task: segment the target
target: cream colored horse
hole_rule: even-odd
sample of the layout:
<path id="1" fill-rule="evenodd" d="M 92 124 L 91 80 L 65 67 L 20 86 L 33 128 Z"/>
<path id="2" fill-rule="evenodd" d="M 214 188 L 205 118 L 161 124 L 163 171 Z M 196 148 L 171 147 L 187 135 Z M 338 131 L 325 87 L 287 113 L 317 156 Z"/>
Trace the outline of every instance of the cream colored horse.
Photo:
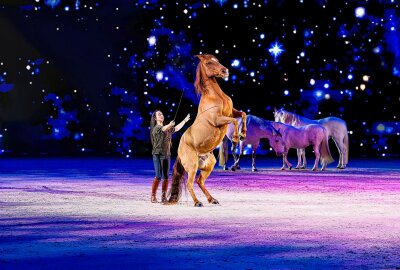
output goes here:
<path id="1" fill-rule="evenodd" d="M 197 56 L 200 61 L 197 67 L 196 78 L 194 85 L 197 93 L 201 97 L 196 118 L 191 126 L 185 131 L 180 140 L 178 148 L 178 155 L 174 164 L 172 176 L 172 182 L 168 204 L 175 204 L 179 200 L 184 183 L 185 174 L 188 174 L 187 187 L 193 199 L 195 206 L 199 207 L 204 205 L 197 198 L 193 189 L 194 182 L 198 169 L 200 173 L 196 179 L 197 183 L 207 198 L 208 202 L 214 204 L 220 204 L 217 200 L 210 195 L 205 186 L 205 182 L 212 171 L 216 162 L 213 151 L 221 142 L 227 132 L 228 124 L 232 123 L 234 127 L 233 141 L 237 143 L 240 137 L 245 138 L 246 134 L 246 125 L 243 126 L 240 135 L 238 129 L 238 122 L 235 118 L 240 116 L 245 124 L 246 122 L 246 114 L 233 108 L 233 103 L 230 97 L 223 92 L 217 82 L 217 78 L 225 78 L 229 76 L 229 70 L 220 64 L 218 59 L 214 55 L 205 54 Z"/>

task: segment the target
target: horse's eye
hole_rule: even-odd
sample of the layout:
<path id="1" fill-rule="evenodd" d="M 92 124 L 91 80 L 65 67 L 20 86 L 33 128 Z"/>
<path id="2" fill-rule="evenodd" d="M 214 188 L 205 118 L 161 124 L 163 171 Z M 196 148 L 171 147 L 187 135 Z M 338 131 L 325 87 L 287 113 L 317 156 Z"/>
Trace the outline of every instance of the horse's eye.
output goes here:
<path id="1" fill-rule="evenodd" d="M 206 62 L 206 65 L 211 65 L 213 63 L 211 62 Z"/>

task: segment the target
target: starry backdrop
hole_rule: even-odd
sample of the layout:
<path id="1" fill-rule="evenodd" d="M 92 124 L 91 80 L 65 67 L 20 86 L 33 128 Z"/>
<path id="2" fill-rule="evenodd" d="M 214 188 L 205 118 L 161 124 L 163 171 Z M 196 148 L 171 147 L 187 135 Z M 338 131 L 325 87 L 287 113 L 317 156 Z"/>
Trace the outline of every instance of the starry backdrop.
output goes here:
<path id="1" fill-rule="evenodd" d="M 273 121 L 273 109 L 282 107 L 312 119 L 334 116 L 344 119 L 348 125 L 350 140 L 350 156 L 388 158 L 400 155 L 400 17 L 399 0 L 369 1 L 298 0 L 292 1 L 136 1 L 122 0 L 104 1 L 82 0 L 4 0 L 0 4 L 0 153 L 4 156 L 21 155 L 114 155 L 128 158 L 151 154 L 149 135 L 150 114 L 156 109 L 163 110 L 167 123 L 175 117 L 178 123 L 188 112 L 195 119 L 199 98 L 195 95 L 193 86 L 197 61 L 194 55 L 204 53 L 214 54 L 230 71 L 230 78 L 218 81 L 224 92 L 232 97 L 236 109 Z M 174 136 L 172 154 L 175 155 L 181 132 Z M 265 142 L 259 149 L 265 154 L 273 155 Z"/>

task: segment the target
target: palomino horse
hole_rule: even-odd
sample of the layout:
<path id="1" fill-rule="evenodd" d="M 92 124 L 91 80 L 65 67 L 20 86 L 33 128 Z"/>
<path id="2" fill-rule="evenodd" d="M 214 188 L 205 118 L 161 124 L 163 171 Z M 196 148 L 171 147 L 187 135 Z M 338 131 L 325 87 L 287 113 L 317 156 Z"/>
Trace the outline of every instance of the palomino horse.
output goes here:
<path id="1" fill-rule="evenodd" d="M 256 164 L 256 151 L 259 145 L 261 139 L 267 138 L 270 144 L 276 144 L 275 148 L 279 150 L 279 142 L 283 150 L 282 135 L 276 130 L 272 124 L 272 122 L 253 115 L 248 114 L 246 118 L 246 124 L 247 130 L 246 139 L 239 141 L 239 155 L 236 155 L 236 144 L 232 143 L 232 154 L 234 158 L 234 163 L 231 167 L 232 170 L 240 169 L 239 162 L 240 158 L 244 151 L 244 147 L 247 145 L 251 145 L 252 149 L 252 172 L 257 171 Z M 219 165 L 224 167 L 226 170 L 227 153 L 227 148 L 228 140 L 232 140 L 234 132 L 234 127 L 230 124 L 227 132 L 225 137 L 219 150 Z M 241 129 L 243 122 L 238 118 L 239 127 L 239 131 Z"/>
<path id="2" fill-rule="evenodd" d="M 283 170 L 286 168 L 286 164 L 291 170 L 292 165 L 287 159 L 287 154 L 290 148 L 305 148 L 312 144 L 315 155 L 315 159 L 314 166 L 311 170 L 316 171 L 318 168 L 318 162 L 320 159 L 322 167 L 321 170 L 325 170 L 327 165 L 333 161 L 329 148 L 328 141 L 328 135 L 326 130 L 323 126 L 316 124 L 312 124 L 299 127 L 296 127 L 278 122 L 271 122 L 274 127 L 279 131 L 282 136 L 282 140 L 285 146 L 283 152 L 277 149 L 275 145 L 271 144 L 271 146 L 275 151 L 277 155 L 283 155 L 283 165 L 281 169 Z"/>
<path id="3" fill-rule="evenodd" d="M 217 82 L 216 78 L 226 78 L 229 74 L 228 69 L 221 65 L 216 57 L 208 54 L 196 55 L 200 61 L 197 67 L 196 75 L 196 79 L 194 84 L 197 94 L 201 96 L 198 108 L 198 112 L 193 124 L 185 131 L 180 140 L 178 148 L 178 154 L 173 167 L 171 191 L 170 189 L 169 205 L 177 203 L 180 197 L 184 183 L 185 173 L 188 175 L 187 187 L 193 199 L 195 206 L 199 207 L 204 205 L 196 198 L 193 188 L 196 173 L 200 168 L 200 174 L 195 180 L 207 198 L 208 202 L 214 204 L 220 203 L 216 199 L 212 197 L 205 187 L 205 182 L 212 171 L 216 162 L 213 151 L 220 143 L 224 137 L 228 128 L 228 124 L 232 123 L 234 127 L 233 141 L 237 143 L 240 137 L 245 139 L 246 135 L 246 126 L 244 125 L 241 130 L 241 134 L 239 134 L 237 117 L 241 117 L 244 123 L 246 122 L 246 114 L 233 108 L 232 99 L 223 92 Z"/>
<path id="4" fill-rule="evenodd" d="M 285 110 L 281 108 L 282 109 L 276 110 L 275 108 L 274 113 L 275 121 L 280 122 L 298 127 L 310 124 L 319 124 L 323 126 L 326 130 L 329 138 L 332 138 L 336 145 L 339 153 L 339 162 L 337 168 L 341 169 L 345 169 L 348 163 L 348 159 L 349 145 L 348 137 L 347 126 L 345 121 L 339 118 L 335 117 L 329 117 L 320 119 L 312 120 L 294 113 Z M 296 168 L 306 168 L 306 162 L 305 153 L 304 149 L 298 149 L 298 163 Z"/>

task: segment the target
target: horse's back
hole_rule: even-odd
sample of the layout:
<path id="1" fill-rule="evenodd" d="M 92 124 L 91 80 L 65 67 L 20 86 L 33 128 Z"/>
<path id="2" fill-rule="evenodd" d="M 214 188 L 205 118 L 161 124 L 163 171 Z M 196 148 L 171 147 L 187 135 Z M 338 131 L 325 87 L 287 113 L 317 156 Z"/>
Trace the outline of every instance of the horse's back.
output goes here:
<path id="1" fill-rule="evenodd" d="M 333 137 L 338 139 L 342 139 L 347 133 L 347 127 L 346 122 L 342 119 L 335 117 L 328 117 L 319 120 L 320 124 L 326 128 L 328 133 L 329 137 Z"/>
<path id="2" fill-rule="evenodd" d="M 287 145 L 296 148 L 304 148 L 310 145 L 319 144 L 323 139 L 326 135 L 326 129 L 322 125 L 316 124 L 311 124 L 298 127 L 291 126 L 287 127 L 284 131 L 284 140 Z"/>
<path id="3" fill-rule="evenodd" d="M 319 124 L 324 125 L 328 124 L 337 125 L 342 125 L 346 126 L 346 122 L 342 119 L 337 117 L 328 117 L 320 119 L 317 120 Z"/>
<path id="4" fill-rule="evenodd" d="M 299 127 L 299 129 L 304 131 L 304 132 L 308 133 L 312 131 L 313 132 L 320 132 L 324 133 L 326 130 L 324 126 L 320 124 L 308 124 L 310 125 L 306 125 Z"/>

